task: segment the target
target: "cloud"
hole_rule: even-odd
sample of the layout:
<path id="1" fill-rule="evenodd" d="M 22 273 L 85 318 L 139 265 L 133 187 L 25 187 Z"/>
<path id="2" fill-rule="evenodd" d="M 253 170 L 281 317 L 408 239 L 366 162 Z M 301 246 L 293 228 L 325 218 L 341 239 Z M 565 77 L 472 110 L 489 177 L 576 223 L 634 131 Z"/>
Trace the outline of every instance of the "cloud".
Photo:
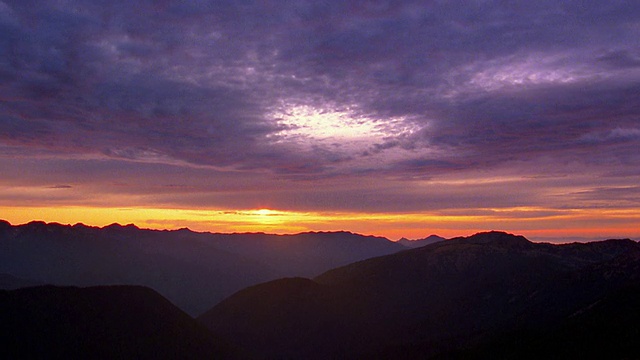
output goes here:
<path id="1" fill-rule="evenodd" d="M 609 66 L 615 68 L 620 68 L 624 69 L 629 68 L 635 68 L 640 67 L 640 56 L 631 49 L 623 49 L 621 50 L 611 50 L 603 55 L 598 57 L 597 60 L 604 63 Z"/>
<path id="2" fill-rule="evenodd" d="M 44 186 L 73 183 L 73 190 L 93 195 L 100 188 L 109 193 L 131 195 L 132 201 L 204 206 L 252 207 L 268 202 L 286 208 L 377 209 L 410 210 L 463 207 L 465 203 L 504 206 L 542 203 L 545 194 L 557 190 L 549 181 L 520 181 L 518 186 L 531 186 L 524 192 L 508 186 L 522 197 L 506 200 L 493 185 L 463 191 L 456 186 L 423 185 L 429 179 L 486 177 L 488 173 L 530 176 L 569 174 L 574 180 L 586 172 L 606 186 L 620 186 L 621 178 L 636 177 L 640 162 L 637 152 L 640 80 L 638 46 L 640 5 L 633 1 L 599 3 L 542 1 L 508 4 L 492 1 L 405 2 L 371 1 L 329 2 L 295 0 L 274 2 L 200 1 L 168 2 L 91 0 L 58 2 L 0 1 L 0 160 L 18 171 L 4 176 L 4 183 Z M 561 187 L 565 194 L 574 189 L 567 183 Z M 487 193 L 485 199 L 471 190 Z"/>
<path id="3" fill-rule="evenodd" d="M 49 188 L 54 189 L 70 189 L 73 187 L 70 185 L 52 185 L 54 186 L 50 186 Z"/>

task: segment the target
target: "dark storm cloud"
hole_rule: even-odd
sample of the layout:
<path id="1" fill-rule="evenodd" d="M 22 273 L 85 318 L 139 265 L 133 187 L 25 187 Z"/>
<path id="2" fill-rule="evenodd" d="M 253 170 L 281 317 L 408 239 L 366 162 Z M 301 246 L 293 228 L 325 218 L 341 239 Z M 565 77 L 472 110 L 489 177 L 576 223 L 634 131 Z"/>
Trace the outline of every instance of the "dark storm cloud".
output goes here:
<path id="1" fill-rule="evenodd" d="M 349 173 L 350 165 L 366 158 L 399 152 L 404 154 L 352 170 L 364 173 L 386 172 L 397 177 L 440 174 L 546 157 L 558 157 L 557 167 L 567 160 L 596 165 L 615 162 L 626 168 L 640 166 L 636 151 L 640 126 L 639 88 L 640 4 L 634 1 L 540 1 L 505 4 L 493 1 L 437 2 L 350 1 L 346 2 L 310 1 L 259 2 L 255 1 L 93 1 L 5 1 L 0 4 L 0 111 L 0 142 L 7 146 L 72 154 L 93 154 L 135 161 L 212 165 L 247 170 L 270 169 L 275 175 L 305 175 L 316 177 Z M 274 120 L 273 110 L 288 104 L 304 104 L 323 110 L 350 108 L 354 116 L 365 116 L 387 132 L 384 139 L 371 140 L 367 150 L 345 154 L 323 144 L 301 147 L 298 142 L 281 141 L 283 126 Z M 399 131 L 401 126 L 412 129 L 410 133 Z M 403 119 L 391 124 L 390 118 Z"/>

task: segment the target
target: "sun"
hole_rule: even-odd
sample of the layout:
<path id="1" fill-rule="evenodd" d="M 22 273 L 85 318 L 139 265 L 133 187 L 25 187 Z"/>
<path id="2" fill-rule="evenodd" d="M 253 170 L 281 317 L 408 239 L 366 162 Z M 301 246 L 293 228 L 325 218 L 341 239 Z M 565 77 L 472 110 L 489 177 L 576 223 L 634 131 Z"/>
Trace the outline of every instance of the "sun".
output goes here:
<path id="1" fill-rule="evenodd" d="M 255 214 L 262 216 L 266 216 L 271 215 L 275 212 L 274 211 L 266 208 L 262 208 L 255 211 Z"/>

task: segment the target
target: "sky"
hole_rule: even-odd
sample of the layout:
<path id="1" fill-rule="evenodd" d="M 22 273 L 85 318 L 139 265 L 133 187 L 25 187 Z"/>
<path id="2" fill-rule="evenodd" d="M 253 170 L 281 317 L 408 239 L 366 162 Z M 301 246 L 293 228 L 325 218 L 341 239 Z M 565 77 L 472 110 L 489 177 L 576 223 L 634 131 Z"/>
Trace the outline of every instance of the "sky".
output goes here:
<path id="1" fill-rule="evenodd" d="M 419 238 L 434 234 L 451 237 L 487 230 L 505 230 L 543 241 L 640 237 L 640 2 L 636 1 L 290 1 L 194 1 L 2 0 L 0 4 L 0 217 L 15 224 L 36 220 L 104 226 L 116 222 L 161 229 L 188 227 L 196 231 L 289 233 L 340 230 L 398 238 Z"/>

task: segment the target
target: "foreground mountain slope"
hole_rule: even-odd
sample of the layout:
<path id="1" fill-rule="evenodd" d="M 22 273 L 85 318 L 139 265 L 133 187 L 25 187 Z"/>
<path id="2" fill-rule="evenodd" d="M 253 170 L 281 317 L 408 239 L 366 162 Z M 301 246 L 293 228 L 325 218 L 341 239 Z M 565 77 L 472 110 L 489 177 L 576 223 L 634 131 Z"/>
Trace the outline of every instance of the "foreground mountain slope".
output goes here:
<path id="1" fill-rule="evenodd" d="M 0 291 L 0 341 L 2 345 L 2 356 L 9 359 L 40 358 L 79 359 L 83 358 L 100 359 L 130 358 L 147 359 L 171 359 L 240 358 L 240 352 L 211 335 L 207 329 L 149 288 L 130 286 L 95 287 L 85 288 L 42 286 L 9 291 Z"/>
<path id="2" fill-rule="evenodd" d="M 386 239 L 343 232 L 331 233 L 307 233 L 292 235 L 195 233 L 186 229 L 171 231 L 142 230 L 132 225 L 122 226 L 115 224 L 102 228 L 90 227 L 79 224 L 74 226 L 37 222 L 16 226 L 0 220 L 0 273 L 41 283 L 80 286 L 130 284 L 149 286 L 192 315 L 200 314 L 230 294 L 250 285 L 286 276 L 314 276 L 332 268 L 371 257 L 388 254 L 401 250 L 402 246 Z"/>
<path id="3" fill-rule="evenodd" d="M 640 352 L 640 343 L 638 339 L 640 332 L 640 285 L 626 287 L 607 295 L 585 308 L 581 309 L 558 323 L 548 327 L 511 332 L 495 338 L 491 341 L 478 346 L 442 354 L 437 358 L 446 359 L 601 359 L 638 359 Z M 404 349 L 395 353 L 387 353 L 383 356 L 398 357 L 405 357 L 418 354 L 420 349 Z"/>
<path id="4" fill-rule="evenodd" d="M 330 357 L 432 357 L 468 348 L 473 349 L 517 331 L 534 331 L 559 324 L 570 316 L 626 286 L 638 283 L 640 246 L 631 240 L 616 240 L 585 244 L 556 245 L 532 243 L 521 237 L 498 232 L 491 232 L 437 243 L 420 248 L 359 262 L 324 273 L 313 280 L 289 279 L 258 285 L 240 292 L 222 302 L 199 318 L 208 327 L 265 357 L 325 358 Z"/>

